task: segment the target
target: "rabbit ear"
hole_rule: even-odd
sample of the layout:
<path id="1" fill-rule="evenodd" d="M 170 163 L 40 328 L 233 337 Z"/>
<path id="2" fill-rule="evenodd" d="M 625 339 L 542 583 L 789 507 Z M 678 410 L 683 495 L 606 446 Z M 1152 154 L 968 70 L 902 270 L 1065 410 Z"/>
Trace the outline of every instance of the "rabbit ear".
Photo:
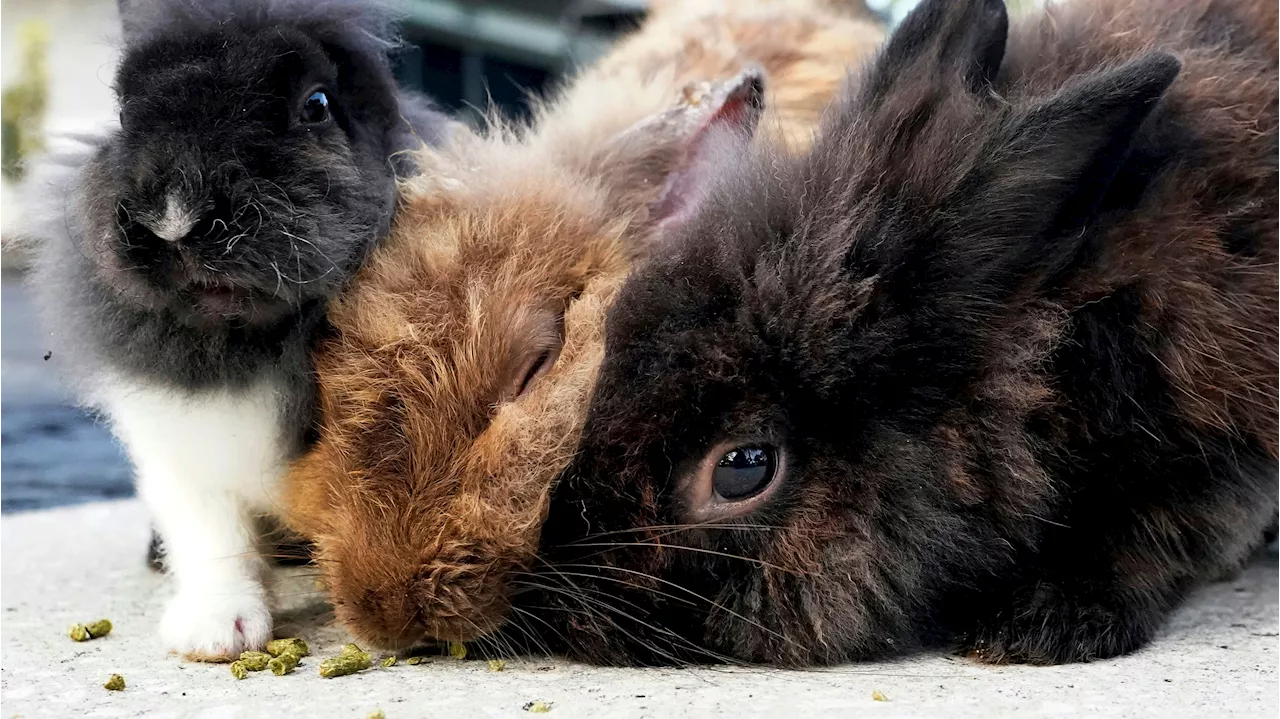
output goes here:
<path id="1" fill-rule="evenodd" d="M 989 85 L 998 72 L 1004 56 L 1008 25 L 1007 13 L 1003 0 L 924 0 L 908 15 L 894 32 L 881 52 L 864 90 L 866 102 L 882 98 L 897 85 L 929 78 L 942 78 L 960 75 L 971 90 L 977 92 Z"/>
<path id="2" fill-rule="evenodd" d="M 1168 53 L 1156 52 L 1087 78 L 1006 119 L 982 151 L 983 161 L 968 172 L 968 180 L 959 185 L 946 214 L 950 228 L 938 235 L 940 242 L 915 245 L 901 278 L 920 296 L 944 291 L 919 286 L 930 276 L 960 295 L 991 300 L 1029 280 L 1045 282 L 1072 264 L 1089 234 L 1080 231 L 1096 217 L 1098 207 L 1129 158 L 1130 150 L 1141 127 L 1180 71 L 1180 62 Z M 948 274 L 937 272 L 937 263 L 950 263 L 965 269 Z M 855 253 L 871 251 L 855 246 Z"/>
<path id="3" fill-rule="evenodd" d="M 999 150 L 997 164 L 990 176 L 994 188 L 992 218 L 1012 222 L 1039 219 L 1041 234 L 1058 235 L 1071 232 L 1087 222 L 1125 162 L 1138 131 L 1180 72 L 1181 62 L 1166 52 L 1154 52 L 1068 87 L 1051 98 L 1026 111 L 1014 120 Z"/>
<path id="4" fill-rule="evenodd" d="M 764 109 L 764 72 L 755 66 L 728 80 L 688 86 L 677 104 L 630 127 L 607 143 L 606 151 L 595 158 L 595 172 L 603 181 L 618 208 L 625 211 L 645 211 L 645 228 L 669 224 L 687 215 L 703 194 L 711 169 L 708 159 L 712 146 L 744 151 Z"/>

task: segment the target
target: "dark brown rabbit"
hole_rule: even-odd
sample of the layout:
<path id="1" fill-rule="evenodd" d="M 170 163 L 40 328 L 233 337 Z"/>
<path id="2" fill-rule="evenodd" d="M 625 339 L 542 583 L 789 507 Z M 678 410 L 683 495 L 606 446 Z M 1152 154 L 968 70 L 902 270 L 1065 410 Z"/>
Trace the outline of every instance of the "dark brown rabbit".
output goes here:
<path id="1" fill-rule="evenodd" d="M 1271 0 L 1076 0 L 1009 27 L 1001 1 L 926 0 L 901 25 L 799 162 L 725 138 L 694 213 L 626 283 L 609 315 L 604 359 L 578 454 L 554 489 L 538 567 L 508 633 L 595 662 L 626 664 L 724 659 L 800 666 L 881 657 L 937 641 L 953 641 L 983 661 L 1051 663 L 1111 657 L 1143 647 L 1190 589 L 1238 565 L 1275 519 L 1277 502 L 1277 5 Z"/>

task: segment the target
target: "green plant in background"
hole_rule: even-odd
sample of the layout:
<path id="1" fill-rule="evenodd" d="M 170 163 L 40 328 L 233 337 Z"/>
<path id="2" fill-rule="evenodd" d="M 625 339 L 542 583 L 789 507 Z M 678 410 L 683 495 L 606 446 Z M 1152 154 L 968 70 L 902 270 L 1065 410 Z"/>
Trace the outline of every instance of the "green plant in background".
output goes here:
<path id="1" fill-rule="evenodd" d="M 0 171 L 6 179 L 20 180 L 23 174 L 23 159 L 42 149 L 44 144 L 43 128 L 48 96 L 47 53 L 49 41 L 49 29 L 45 23 L 38 21 L 28 21 L 19 28 L 19 41 L 21 49 L 21 64 L 16 80 L 0 94 Z"/>

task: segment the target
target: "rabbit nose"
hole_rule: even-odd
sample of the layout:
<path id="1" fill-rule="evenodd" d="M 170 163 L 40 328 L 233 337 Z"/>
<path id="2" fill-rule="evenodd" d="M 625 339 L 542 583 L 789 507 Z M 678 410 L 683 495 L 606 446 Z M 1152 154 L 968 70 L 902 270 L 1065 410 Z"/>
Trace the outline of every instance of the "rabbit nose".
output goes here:
<path id="1" fill-rule="evenodd" d="M 164 205 L 160 212 L 139 218 L 141 223 L 155 235 L 170 243 L 177 243 L 188 235 L 198 222 L 199 214 L 193 208 L 174 193 L 170 193 L 166 197 Z"/>

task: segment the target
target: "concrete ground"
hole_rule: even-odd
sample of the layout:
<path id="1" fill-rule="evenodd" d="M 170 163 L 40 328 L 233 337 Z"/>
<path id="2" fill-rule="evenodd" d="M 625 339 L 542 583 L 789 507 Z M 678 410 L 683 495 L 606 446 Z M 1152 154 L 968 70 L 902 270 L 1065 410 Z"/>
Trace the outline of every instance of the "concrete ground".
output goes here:
<path id="1" fill-rule="evenodd" d="M 442 658 L 417 666 L 400 665 L 335 679 L 319 678 L 314 657 L 284 678 L 261 672 L 236 682 L 225 665 L 190 664 L 164 654 L 153 632 L 168 586 L 143 566 L 149 523 L 143 506 L 133 500 L 6 515 L 0 525 L 0 593 L 3 606 L 0 692 L 4 717 L 365 717 L 380 707 L 388 718 L 528 717 L 523 707 L 534 700 L 550 703 L 550 717 L 791 717 L 864 715 L 878 717 L 1174 717 L 1275 717 L 1279 709 L 1277 670 L 1278 580 L 1275 550 L 1267 552 L 1235 579 L 1204 589 L 1174 617 L 1155 644 L 1133 656 L 1091 664 L 1045 668 L 980 666 L 961 658 L 933 655 L 902 661 L 806 672 L 715 668 L 648 670 L 599 669 L 546 658 L 510 662 L 502 673 L 489 672 L 485 663 Z M 317 655 L 330 655 L 343 640 L 304 569 L 289 571 L 280 580 L 282 635 L 301 634 Z M 73 643 L 64 632 L 69 624 L 110 617 L 116 628 L 109 637 L 85 643 Z M 101 686 L 112 672 L 124 675 L 128 689 L 110 693 Z"/>

